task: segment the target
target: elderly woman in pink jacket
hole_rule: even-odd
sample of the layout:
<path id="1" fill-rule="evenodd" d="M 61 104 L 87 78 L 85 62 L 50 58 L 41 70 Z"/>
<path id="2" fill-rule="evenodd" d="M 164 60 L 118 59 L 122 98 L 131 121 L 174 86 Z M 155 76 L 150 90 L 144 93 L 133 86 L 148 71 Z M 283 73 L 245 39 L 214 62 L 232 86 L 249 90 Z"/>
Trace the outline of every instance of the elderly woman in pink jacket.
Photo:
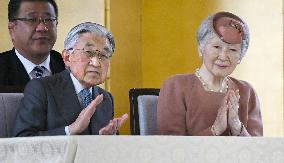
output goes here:
<path id="1" fill-rule="evenodd" d="M 160 92 L 158 103 L 157 120 L 159 133 L 165 135 L 212 136 L 263 136 L 263 128 L 261 114 L 259 106 L 259 101 L 255 91 L 249 83 L 234 78 L 229 76 L 241 62 L 248 48 L 249 42 L 249 32 L 246 24 L 240 17 L 228 12 L 219 12 L 206 18 L 202 23 L 197 33 L 197 37 L 199 53 L 202 60 L 202 65 L 192 74 L 188 74 L 176 75 L 166 80 L 163 85 Z"/>

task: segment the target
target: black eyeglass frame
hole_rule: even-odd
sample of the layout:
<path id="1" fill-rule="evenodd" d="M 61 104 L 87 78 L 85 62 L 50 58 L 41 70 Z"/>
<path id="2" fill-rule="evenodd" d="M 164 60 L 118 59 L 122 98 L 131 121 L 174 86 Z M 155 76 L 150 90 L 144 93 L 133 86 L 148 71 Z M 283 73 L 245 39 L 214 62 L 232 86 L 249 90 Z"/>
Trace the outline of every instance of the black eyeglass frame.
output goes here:
<path id="1" fill-rule="evenodd" d="M 58 19 L 56 18 L 24 18 L 18 17 L 20 18 L 14 18 L 10 20 L 13 21 L 17 21 L 17 20 L 26 22 L 36 25 L 40 25 L 38 24 L 42 23 L 46 25 L 51 25 L 49 26 L 53 25 L 57 25 L 58 23 Z M 52 23 L 57 22 L 54 24 Z"/>

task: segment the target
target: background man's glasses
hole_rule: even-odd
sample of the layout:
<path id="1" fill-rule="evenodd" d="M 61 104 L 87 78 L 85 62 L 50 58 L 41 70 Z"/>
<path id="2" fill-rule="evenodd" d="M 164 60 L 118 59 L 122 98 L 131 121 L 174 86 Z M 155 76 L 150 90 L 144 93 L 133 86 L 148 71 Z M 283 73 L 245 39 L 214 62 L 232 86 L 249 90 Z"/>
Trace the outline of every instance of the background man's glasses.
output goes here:
<path id="1" fill-rule="evenodd" d="M 28 25 L 32 26 L 36 26 L 40 24 L 41 23 L 42 23 L 48 26 L 53 26 L 57 25 L 58 21 L 57 23 L 57 18 L 16 18 L 12 19 L 12 21 L 16 21 L 17 20 L 26 22 Z"/>

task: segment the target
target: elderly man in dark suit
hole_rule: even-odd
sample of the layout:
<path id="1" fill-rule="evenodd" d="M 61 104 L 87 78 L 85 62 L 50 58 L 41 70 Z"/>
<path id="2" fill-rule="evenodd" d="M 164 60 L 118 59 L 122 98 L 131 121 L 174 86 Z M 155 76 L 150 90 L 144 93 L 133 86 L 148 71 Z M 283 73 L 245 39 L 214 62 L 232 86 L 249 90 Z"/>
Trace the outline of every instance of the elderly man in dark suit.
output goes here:
<path id="1" fill-rule="evenodd" d="M 46 76 L 60 72 L 65 69 L 64 63 L 59 53 L 52 50 L 52 49 L 57 37 L 57 25 L 58 9 L 54 0 L 10 0 L 8 7 L 8 17 L 9 21 L 8 26 L 9 31 L 14 48 L 6 52 L 0 53 L 0 92 L 14 92 L 12 91 L 22 92 L 25 86 L 31 79 Z"/>
<path id="2" fill-rule="evenodd" d="M 111 57 L 114 51 L 114 41 L 111 33 L 104 27 L 94 23 L 87 22 L 75 26 L 69 33 L 64 43 L 64 49 L 62 56 L 66 66 L 68 69 L 55 75 L 33 80 L 28 83 L 24 93 L 24 97 L 20 106 L 15 124 L 13 136 L 31 136 L 54 135 L 100 134 L 115 134 L 128 117 L 127 113 L 121 117 L 113 119 L 113 99 L 110 93 L 96 86 L 104 82 L 106 78 Z"/>

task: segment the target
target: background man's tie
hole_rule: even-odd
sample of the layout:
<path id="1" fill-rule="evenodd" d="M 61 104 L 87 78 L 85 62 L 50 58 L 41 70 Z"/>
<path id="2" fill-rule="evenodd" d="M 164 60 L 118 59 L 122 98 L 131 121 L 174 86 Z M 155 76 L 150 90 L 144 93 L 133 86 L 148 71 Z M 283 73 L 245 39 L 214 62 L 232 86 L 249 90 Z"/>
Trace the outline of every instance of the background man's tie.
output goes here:
<path id="1" fill-rule="evenodd" d="M 43 66 L 38 66 L 34 67 L 34 68 L 31 73 L 32 78 L 40 78 L 46 76 L 50 75 L 49 74 L 47 69 Z"/>

